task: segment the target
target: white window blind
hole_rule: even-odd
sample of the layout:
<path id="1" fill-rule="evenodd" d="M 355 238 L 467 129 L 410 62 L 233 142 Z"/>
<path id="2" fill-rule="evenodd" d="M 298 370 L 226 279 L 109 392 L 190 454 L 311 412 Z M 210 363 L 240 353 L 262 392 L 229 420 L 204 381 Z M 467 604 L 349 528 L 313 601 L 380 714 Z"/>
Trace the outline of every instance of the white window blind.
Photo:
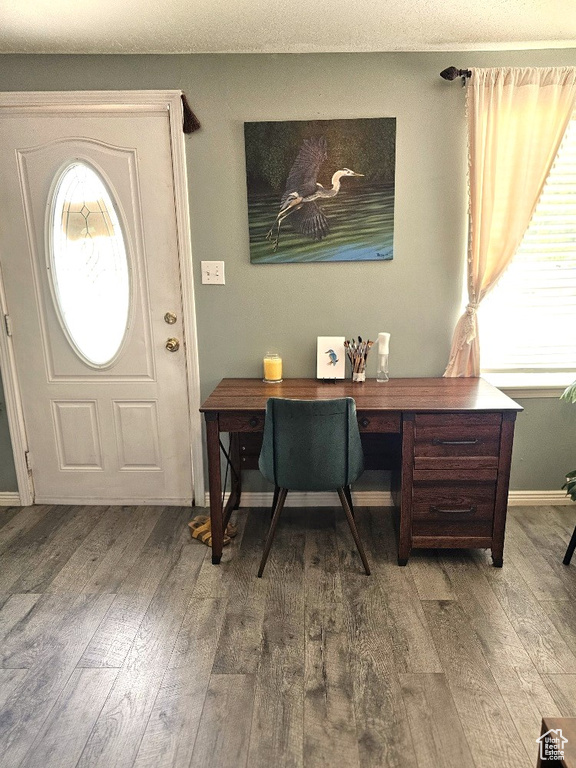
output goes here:
<path id="1" fill-rule="evenodd" d="M 482 373 L 544 374 L 576 373 L 576 115 L 574 115 L 523 241 L 506 272 L 491 293 L 483 300 L 478 313 L 480 332 Z M 568 374 L 567 382 L 576 377 Z"/>

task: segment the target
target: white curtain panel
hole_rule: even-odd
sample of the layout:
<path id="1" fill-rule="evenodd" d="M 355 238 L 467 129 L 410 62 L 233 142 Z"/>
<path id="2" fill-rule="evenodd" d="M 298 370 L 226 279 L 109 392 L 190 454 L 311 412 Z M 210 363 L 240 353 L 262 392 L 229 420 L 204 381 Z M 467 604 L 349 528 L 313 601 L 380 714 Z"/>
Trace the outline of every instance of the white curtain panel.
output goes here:
<path id="1" fill-rule="evenodd" d="M 576 104 L 576 67 L 554 68 L 506 68 L 472 69 L 466 92 L 469 161 L 469 240 L 467 269 L 468 283 L 468 303 L 455 328 L 449 362 L 444 377 L 474 377 L 480 375 L 480 350 L 478 334 L 477 309 L 484 296 L 494 287 L 512 259 L 523 238 L 561 143 Z"/>

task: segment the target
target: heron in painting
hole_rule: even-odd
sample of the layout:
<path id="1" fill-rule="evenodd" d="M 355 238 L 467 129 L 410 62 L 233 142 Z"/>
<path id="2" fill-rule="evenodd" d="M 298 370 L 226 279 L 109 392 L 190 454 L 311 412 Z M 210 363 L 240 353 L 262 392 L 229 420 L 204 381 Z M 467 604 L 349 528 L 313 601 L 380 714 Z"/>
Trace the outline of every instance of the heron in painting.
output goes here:
<path id="1" fill-rule="evenodd" d="M 340 190 L 342 177 L 359 177 L 365 175 L 346 168 L 338 170 L 333 174 L 330 189 L 317 182 L 320 167 L 327 157 L 327 143 L 325 137 L 305 139 L 291 168 L 280 204 L 280 209 L 274 223 L 267 234 L 267 239 L 274 241 L 273 252 L 277 250 L 279 241 L 281 225 L 288 216 L 293 227 L 296 231 L 317 241 L 322 240 L 329 232 L 328 220 L 316 201 L 322 199 L 335 197 Z"/>

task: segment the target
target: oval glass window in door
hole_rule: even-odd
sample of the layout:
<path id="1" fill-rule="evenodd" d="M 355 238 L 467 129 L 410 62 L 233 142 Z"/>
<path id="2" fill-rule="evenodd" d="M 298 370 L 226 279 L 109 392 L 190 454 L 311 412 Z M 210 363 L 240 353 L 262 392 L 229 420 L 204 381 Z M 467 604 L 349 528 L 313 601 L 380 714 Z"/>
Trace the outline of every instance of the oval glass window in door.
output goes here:
<path id="1" fill-rule="evenodd" d="M 130 270 L 125 242 L 114 202 L 101 176 L 88 164 L 78 161 L 67 167 L 56 184 L 51 211 L 50 271 L 57 310 L 68 337 L 79 356 L 93 366 L 105 366 L 112 363 L 120 350 L 128 328 L 130 308 Z"/>

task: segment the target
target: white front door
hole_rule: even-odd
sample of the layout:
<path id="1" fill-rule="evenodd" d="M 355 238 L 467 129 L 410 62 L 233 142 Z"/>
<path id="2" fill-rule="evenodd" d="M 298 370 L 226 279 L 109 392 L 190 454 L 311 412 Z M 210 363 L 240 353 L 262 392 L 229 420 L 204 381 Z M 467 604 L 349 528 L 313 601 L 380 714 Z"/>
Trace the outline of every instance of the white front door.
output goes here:
<path id="1" fill-rule="evenodd" d="M 182 304 L 176 195 L 169 111 L 139 107 L 135 111 L 108 104 L 76 108 L 71 95 L 63 108 L 43 108 L 31 111 L 5 110 L 0 111 L 0 259 L 8 320 L 24 419 L 36 503 L 191 503 L 193 492 L 189 395 Z"/>

